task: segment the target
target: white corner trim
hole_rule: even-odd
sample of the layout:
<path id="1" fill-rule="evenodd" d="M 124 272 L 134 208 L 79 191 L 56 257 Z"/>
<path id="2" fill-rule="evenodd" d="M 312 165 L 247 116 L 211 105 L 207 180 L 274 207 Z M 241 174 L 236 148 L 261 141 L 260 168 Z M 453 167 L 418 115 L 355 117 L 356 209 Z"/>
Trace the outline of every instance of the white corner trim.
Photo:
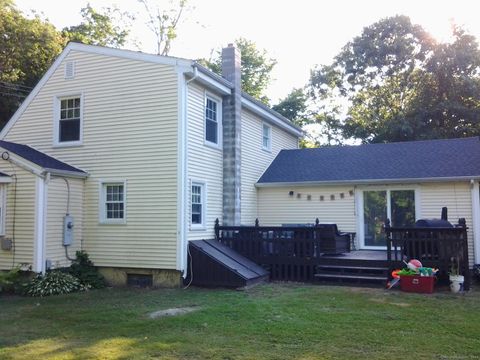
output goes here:
<path id="1" fill-rule="evenodd" d="M 187 164 L 188 154 L 188 133 L 187 129 L 188 115 L 188 83 L 185 77 L 185 72 L 179 69 L 177 73 L 178 91 L 178 122 L 177 163 L 178 174 L 177 179 L 177 242 L 176 265 L 177 270 L 183 272 L 182 276 L 186 279 L 187 273 L 187 266 L 188 246 L 186 213 L 187 211 L 186 200 L 187 188 L 188 184 L 187 179 L 188 168 Z"/>
<path id="2" fill-rule="evenodd" d="M 299 137 L 303 136 L 303 131 L 299 129 L 292 124 L 289 124 L 274 115 L 252 101 L 243 97 L 242 98 L 241 102 L 245 107 L 245 108 L 253 112 L 267 121 L 283 129 L 293 135 Z"/>
<path id="3" fill-rule="evenodd" d="M 68 55 L 72 48 L 69 44 L 60 54 L 48 70 L 40 80 L 31 92 L 27 97 L 19 108 L 8 122 L 4 127 L 0 133 L 0 139 L 3 140 L 15 123 L 21 116 L 42 88 L 61 64 L 66 56 Z"/>
<path id="4" fill-rule="evenodd" d="M 46 235 L 47 200 L 48 189 L 44 179 L 38 177 L 36 178 L 35 205 L 35 214 L 34 237 L 35 244 L 34 247 L 34 271 L 38 273 L 45 273 L 46 245 L 45 243 Z"/>
<path id="5" fill-rule="evenodd" d="M 471 187 L 472 214 L 472 228 L 474 244 L 474 258 L 475 264 L 480 264 L 480 189 L 478 181 L 474 181 Z"/>

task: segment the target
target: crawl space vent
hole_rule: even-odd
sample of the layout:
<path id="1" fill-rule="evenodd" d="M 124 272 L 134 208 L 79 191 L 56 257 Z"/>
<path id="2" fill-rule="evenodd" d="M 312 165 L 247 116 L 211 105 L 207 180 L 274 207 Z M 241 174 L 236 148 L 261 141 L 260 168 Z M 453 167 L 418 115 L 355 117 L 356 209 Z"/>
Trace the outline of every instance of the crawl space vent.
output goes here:
<path id="1" fill-rule="evenodd" d="M 73 61 L 67 61 L 65 64 L 65 79 L 71 79 L 75 77 L 75 62 Z"/>
<path id="2" fill-rule="evenodd" d="M 146 287 L 151 287 L 153 284 L 153 279 L 152 275 L 140 274 L 127 274 L 127 285 L 129 286 L 145 288 Z"/>

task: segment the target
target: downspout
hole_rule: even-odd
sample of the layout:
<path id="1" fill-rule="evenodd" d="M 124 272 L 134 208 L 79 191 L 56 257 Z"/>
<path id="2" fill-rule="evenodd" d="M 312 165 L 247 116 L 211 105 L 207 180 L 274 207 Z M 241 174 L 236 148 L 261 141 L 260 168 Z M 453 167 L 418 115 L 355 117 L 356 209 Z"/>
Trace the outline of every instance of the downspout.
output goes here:
<path id="1" fill-rule="evenodd" d="M 183 80 L 184 94 L 182 101 L 182 118 L 181 147 L 183 150 L 181 174 L 181 201 L 180 208 L 181 220 L 180 218 L 182 248 L 180 249 L 181 253 L 181 266 L 183 273 L 182 275 L 185 280 L 187 275 L 188 251 L 188 239 L 187 235 L 188 231 L 187 203 L 188 185 L 188 113 L 188 85 L 198 77 L 198 69 L 194 64 L 193 69 L 193 77 L 186 81 L 183 74 Z"/>

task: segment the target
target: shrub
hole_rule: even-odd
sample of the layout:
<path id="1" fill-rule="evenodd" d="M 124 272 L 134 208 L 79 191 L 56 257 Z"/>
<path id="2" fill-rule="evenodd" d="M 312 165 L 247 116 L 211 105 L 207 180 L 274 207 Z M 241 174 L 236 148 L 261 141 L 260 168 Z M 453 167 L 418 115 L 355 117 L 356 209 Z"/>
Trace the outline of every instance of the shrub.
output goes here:
<path id="1" fill-rule="evenodd" d="M 105 280 L 103 276 L 99 273 L 97 269 L 89 258 L 88 254 L 84 251 L 76 251 L 76 259 L 72 263 L 69 270 L 69 273 L 79 279 L 82 285 L 87 286 L 91 288 L 97 289 L 105 287 Z"/>
<path id="2" fill-rule="evenodd" d="M 27 282 L 22 271 L 21 271 L 19 267 L 15 267 L 9 271 L 0 271 L 0 293 L 15 293 L 19 294 L 23 292 L 23 288 L 24 288 Z"/>
<path id="3" fill-rule="evenodd" d="M 44 274 L 40 274 L 33 278 L 27 286 L 26 291 L 27 294 L 34 297 L 41 297 L 61 294 L 65 294 L 88 289 L 88 287 L 83 286 L 77 278 L 68 273 L 57 270 L 53 270 Z"/>

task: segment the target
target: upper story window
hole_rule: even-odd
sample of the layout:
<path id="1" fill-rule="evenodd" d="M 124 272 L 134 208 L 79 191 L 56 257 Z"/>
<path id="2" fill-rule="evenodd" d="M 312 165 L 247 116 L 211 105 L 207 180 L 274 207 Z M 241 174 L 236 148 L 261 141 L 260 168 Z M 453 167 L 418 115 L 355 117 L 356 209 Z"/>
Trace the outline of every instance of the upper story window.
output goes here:
<path id="1" fill-rule="evenodd" d="M 80 144 L 82 139 L 82 98 L 79 94 L 78 96 L 61 97 L 57 98 L 57 107 L 55 119 L 55 145 L 73 145 Z"/>
<path id="2" fill-rule="evenodd" d="M 221 138 L 221 120 L 222 122 L 221 113 L 221 100 L 218 99 L 211 96 L 206 96 L 205 107 L 205 142 L 214 146 L 219 147 Z"/>
<path id="3" fill-rule="evenodd" d="M 262 147 L 264 150 L 271 151 L 271 128 L 269 125 L 263 124 L 262 137 Z"/>

